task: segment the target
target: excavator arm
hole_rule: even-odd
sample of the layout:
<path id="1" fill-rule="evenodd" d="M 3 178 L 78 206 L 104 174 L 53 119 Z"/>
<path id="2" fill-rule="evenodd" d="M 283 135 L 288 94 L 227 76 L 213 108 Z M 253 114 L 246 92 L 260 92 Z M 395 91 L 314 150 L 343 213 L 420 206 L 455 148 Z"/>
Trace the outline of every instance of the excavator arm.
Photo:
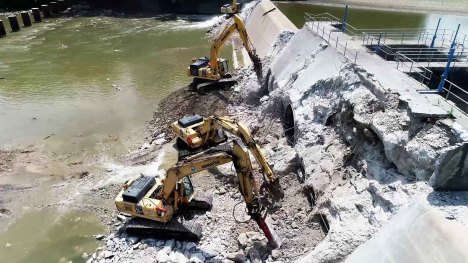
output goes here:
<path id="1" fill-rule="evenodd" d="M 177 211 L 177 203 L 179 203 L 179 193 L 176 188 L 179 181 L 185 177 L 226 163 L 233 162 L 239 181 L 239 190 L 244 199 L 248 213 L 257 223 L 273 246 L 279 247 L 281 243 L 274 231 L 268 220 L 266 208 L 260 202 L 258 187 L 252 172 L 252 164 L 250 160 L 248 147 L 240 140 L 234 140 L 232 149 L 227 150 L 221 146 L 209 149 L 201 153 L 193 155 L 186 159 L 177 163 L 166 172 L 166 177 L 163 181 L 163 187 L 157 199 L 168 200 L 174 199 L 174 210 Z"/>
<path id="2" fill-rule="evenodd" d="M 243 142 L 253 154 L 256 160 L 260 166 L 263 172 L 269 180 L 271 184 L 272 183 L 279 187 L 278 181 L 275 177 L 273 172 L 271 169 L 267 159 L 263 154 L 260 149 L 257 143 L 253 139 L 249 129 L 244 124 L 228 118 L 223 117 L 211 116 L 211 117 L 204 119 L 204 123 L 200 131 L 201 134 L 206 134 L 204 144 L 208 142 L 214 138 L 218 129 L 222 129 L 229 132 L 234 135 L 242 139 Z"/>
<path id="3" fill-rule="evenodd" d="M 231 26 L 226 26 L 222 33 L 220 35 L 214 42 L 211 48 L 211 52 L 210 56 L 211 66 L 212 70 L 216 73 L 220 72 L 218 61 L 220 57 L 220 52 L 222 48 L 236 30 L 238 32 L 242 40 L 243 44 L 247 51 L 254 64 L 258 64 L 260 60 L 256 54 L 255 49 L 254 49 L 246 30 L 245 26 L 242 20 L 238 15 L 233 15 L 234 22 Z"/>

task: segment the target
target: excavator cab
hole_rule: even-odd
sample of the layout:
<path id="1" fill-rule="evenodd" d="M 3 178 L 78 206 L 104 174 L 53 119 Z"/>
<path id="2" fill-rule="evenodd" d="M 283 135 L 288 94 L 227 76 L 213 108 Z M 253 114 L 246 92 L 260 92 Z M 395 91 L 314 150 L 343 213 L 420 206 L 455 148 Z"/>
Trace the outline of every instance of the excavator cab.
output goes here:
<path id="1" fill-rule="evenodd" d="M 221 12 L 230 15 L 235 14 L 240 12 L 240 7 L 239 3 L 235 0 L 233 2 L 233 4 L 226 4 L 221 7 Z"/>

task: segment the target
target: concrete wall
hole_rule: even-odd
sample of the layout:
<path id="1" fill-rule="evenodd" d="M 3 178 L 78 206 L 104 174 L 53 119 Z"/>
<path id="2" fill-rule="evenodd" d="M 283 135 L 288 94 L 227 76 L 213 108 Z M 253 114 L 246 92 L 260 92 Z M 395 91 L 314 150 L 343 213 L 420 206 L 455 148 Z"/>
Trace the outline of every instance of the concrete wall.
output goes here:
<path id="1" fill-rule="evenodd" d="M 246 24 L 247 31 L 252 42 L 257 52 L 260 57 L 265 57 L 274 45 L 279 35 L 284 31 L 298 32 L 297 28 L 274 4 L 268 0 L 264 0 L 258 4 L 252 12 Z"/>
<path id="2" fill-rule="evenodd" d="M 439 263 L 468 262 L 468 251 L 465 244 L 468 242 L 468 227 L 449 220 L 447 220 L 434 211 L 425 198 L 422 197 L 415 200 L 407 207 L 401 211 L 383 228 L 372 238 L 357 249 L 347 258 L 346 263 L 398 263 L 402 262 L 423 263 Z"/>

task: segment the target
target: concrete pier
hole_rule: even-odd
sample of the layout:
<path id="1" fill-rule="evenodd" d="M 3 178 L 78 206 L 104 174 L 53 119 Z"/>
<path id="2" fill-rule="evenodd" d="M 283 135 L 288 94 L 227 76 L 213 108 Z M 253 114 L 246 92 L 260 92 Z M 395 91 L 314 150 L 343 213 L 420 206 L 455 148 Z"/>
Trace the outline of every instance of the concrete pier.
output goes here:
<path id="1" fill-rule="evenodd" d="M 32 8 L 32 9 L 34 20 L 37 23 L 42 22 L 41 14 L 39 8 Z"/>
<path id="2" fill-rule="evenodd" d="M 42 5 L 41 8 L 42 6 L 42 11 L 45 18 L 48 18 L 52 17 L 51 12 L 49 6 L 50 5 Z"/>
<path id="3" fill-rule="evenodd" d="M 50 2 L 50 7 L 52 15 L 53 14 L 59 14 L 59 11 L 57 2 Z"/>
<path id="4" fill-rule="evenodd" d="M 23 23 L 25 27 L 29 27 L 32 26 L 32 23 L 29 12 L 25 11 L 23 11 L 22 13 L 21 11 L 21 15 L 23 22 Z"/>
<path id="5" fill-rule="evenodd" d="M 0 22 L 0 38 L 5 37 L 6 37 L 6 32 L 3 21 L 1 19 Z"/>
<path id="6" fill-rule="evenodd" d="M 8 16 L 8 17 L 12 31 L 15 32 L 21 31 L 20 30 L 20 26 L 16 15 L 12 15 Z"/>

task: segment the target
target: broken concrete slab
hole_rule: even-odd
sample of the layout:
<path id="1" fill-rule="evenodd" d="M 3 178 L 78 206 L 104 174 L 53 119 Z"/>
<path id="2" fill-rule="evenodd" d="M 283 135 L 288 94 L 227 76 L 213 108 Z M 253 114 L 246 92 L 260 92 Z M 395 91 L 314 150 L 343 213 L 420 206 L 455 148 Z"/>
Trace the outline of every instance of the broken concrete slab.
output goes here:
<path id="1" fill-rule="evenodd" d="M 437 167 L 434 173 L 429 180 L 429 184 L 436 190 L 455 190 L 464 191 L 468 190 L 468 143 L 465 143 L 460 146 L 455 146 L 448 150 L 439 157 Z"/>
<path id="2" fill-rule="evenodd" d="M 412 201 L 409 206 L 403 209 L 385 226 L 372 238 L 358 248 L 346 259 L 345 263 L 369 263 L 398 262 L 429 263 L 468 262 L 468 252 L 465 245 L 468 241 L 468 237 L 464 234 L 468 232 L 468 227 L 457 222 L 448 220 L 439 215 L 430 205 L 423 195 Z"/>
<path id="3" fill-rule="evenodd" d="M 246 29 L 253 44 L 256 48 L 257 54 L 262 58 L 266 56 L 275 43 L 279 35 L 284 31 L 298 32 L 298 28 L 279 10 L 276 7 L 271 1 L 265 0 L 258 4 L 252 12 L 246 24 Z"/>

